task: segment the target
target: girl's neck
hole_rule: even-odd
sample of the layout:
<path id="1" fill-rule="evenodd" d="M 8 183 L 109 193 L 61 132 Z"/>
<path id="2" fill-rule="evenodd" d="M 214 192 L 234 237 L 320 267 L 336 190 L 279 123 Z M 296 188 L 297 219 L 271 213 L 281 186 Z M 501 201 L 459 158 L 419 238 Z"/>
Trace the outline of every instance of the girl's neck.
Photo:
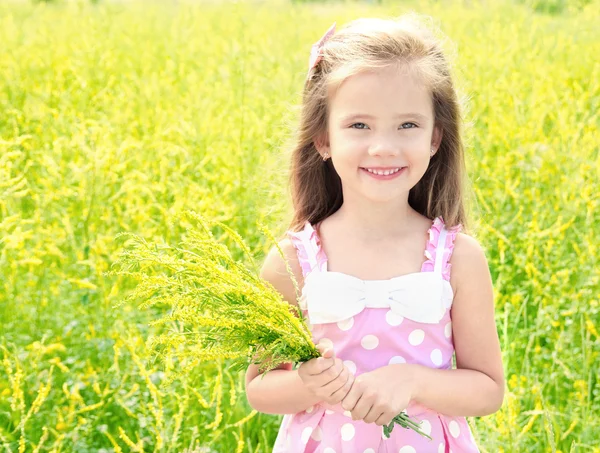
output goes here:
<path id="1" fill-rule="evenodd" d="M 351 234 L 356 240 L 367 243 L 395 241 L 399 238 L 406 237 L 409 232 L 413 231 L 421 216 L 409 206 L 407 201 L 395 207 L 363 204 L 362 206 L 353 205 L 345 201 L 340 208 L 330 217 L 330 221 L 344 227 L 343 230 Z"/>

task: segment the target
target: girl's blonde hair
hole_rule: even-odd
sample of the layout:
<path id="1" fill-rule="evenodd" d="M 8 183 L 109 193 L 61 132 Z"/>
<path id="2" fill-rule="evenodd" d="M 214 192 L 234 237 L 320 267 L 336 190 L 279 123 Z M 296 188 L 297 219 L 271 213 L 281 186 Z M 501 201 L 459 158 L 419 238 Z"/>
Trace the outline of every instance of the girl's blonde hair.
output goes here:
<path id="1" fill-rule="evenodd" d="M 408 200 L 411 207 L 431 220 L 441 215 L 448 229 L 460 223 L 466 231 L 467 221 L 464 204 L 463 178 L 466 174 L 464 159 L 464 145 L 461 137 L 459 100 L 451 76 L 449 63 L 442 49 L 442 42 L 424 22 L 424 16 L 411 13 L 395 19 L 362 18 L 352 21 L 335 33 L 324 45 L 320 62 L 310 72 L 304 86 L 299 125 L 292 150 L 290 180 L 294 215 L 289 227 L 293 231 L 301 230 L 307 220 L 314 225 L 331 215 L 341 207 L 343 199 L 341 181 L 330 160 L 324 161 L 314 145 L 315 138 L 327 134 L 328 98 L 344 80 L 357 73 L 392 66 L 409 69 L 429 88 L 433 103 L 435 125 L 440 127 L 443 134 L 441 143 L 422 179 L 410 190 Z"/>

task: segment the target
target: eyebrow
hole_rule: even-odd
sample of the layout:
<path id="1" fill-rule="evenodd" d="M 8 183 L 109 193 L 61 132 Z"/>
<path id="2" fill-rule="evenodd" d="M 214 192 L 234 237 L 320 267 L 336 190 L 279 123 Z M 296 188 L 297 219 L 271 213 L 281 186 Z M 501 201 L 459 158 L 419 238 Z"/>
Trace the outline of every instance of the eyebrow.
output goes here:
<path id="1" fill-rule="evenodd" d="M 358 119 L 377 119 L 374 115 L 358 113 L 354 113 L 345 115 L 340 118 L 340 122 L 344 123 L 352 121 Z M 394 116 L 395 119 L 406 118 L 410 118 L 418 120 L 423 122 L 427 121 L 427 117 L 419 113 L 413 112 L 398 114 Z"/>

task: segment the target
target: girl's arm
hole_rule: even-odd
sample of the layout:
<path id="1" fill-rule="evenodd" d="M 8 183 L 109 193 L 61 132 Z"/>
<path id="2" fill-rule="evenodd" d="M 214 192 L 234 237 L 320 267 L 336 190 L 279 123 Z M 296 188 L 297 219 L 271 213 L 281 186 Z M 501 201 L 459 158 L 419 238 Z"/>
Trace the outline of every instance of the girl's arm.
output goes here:
<path id="1" fill-rule="evenodd" d="M 415 382 L 413 398 L 418 403 L 444 414 L 454 416 L 484 416 L 494 413 L 502 406 L 505 386 L 504 375 L 501 353 L 495 320 L 492 280 L 485 255 L 477 240 L 460 232 L 455 240 L 454 250 L 451 258 L 452 266 L 451 279 L 456 290 L 451 311 L 452 332 L 456 356 L 456 370 L 442 370 L 416 365 L 414 372 Z"/>
<path id="2" fill-rule="evenodd" d="M 293 363 L 287 363 L 264 374 L 259 373 L 259 366 L 251 364 L 247 369 L 245 386 L 247 399 L 251 407 L 261 412 L 271 414 L 288 414 L 300 412 L 320 402 L 304 384 L 298 374 L 298 370 L 293 370 Z M 288 303 L 297 305 L 295 288 L 286 268 L 285 262 L 279 253 L 276 247 L 273 247 L 266 257 L 259 276 L 268 281 L 283 297 Z M 278 242 L 300 286 L 303 282 L 302 271 L 293 245 L 288 238 Z"/>
<path id="3" fill-rule="evenodd" d="M 246 374 L 246 394 L 250 406 L 260 412 L 270 414 L 291 414 L 303 411 L 309 407 L 321 402 L 306 387 L 300 378 L 297 370 L 292 370 L 292 364 L 288 363 L 270 371 L 266 375 L 258 374 L 258 365 L 250 365 Z"/>

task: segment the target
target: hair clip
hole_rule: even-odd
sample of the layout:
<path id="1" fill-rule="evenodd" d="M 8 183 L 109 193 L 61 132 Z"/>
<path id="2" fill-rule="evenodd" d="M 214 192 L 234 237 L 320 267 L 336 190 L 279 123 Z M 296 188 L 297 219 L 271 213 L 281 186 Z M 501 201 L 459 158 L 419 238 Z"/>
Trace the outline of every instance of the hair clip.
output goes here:
<path id="1" fill-rule="evenodd" d="M 335 33 L 336 21 L 333 24 L 317 42 L 312 46 L 310 55 L 309 60 L 309 65 L 308 74 L 317 65 L 322 58 L 322 49 L 324 45 L 330 38 Z"/>

